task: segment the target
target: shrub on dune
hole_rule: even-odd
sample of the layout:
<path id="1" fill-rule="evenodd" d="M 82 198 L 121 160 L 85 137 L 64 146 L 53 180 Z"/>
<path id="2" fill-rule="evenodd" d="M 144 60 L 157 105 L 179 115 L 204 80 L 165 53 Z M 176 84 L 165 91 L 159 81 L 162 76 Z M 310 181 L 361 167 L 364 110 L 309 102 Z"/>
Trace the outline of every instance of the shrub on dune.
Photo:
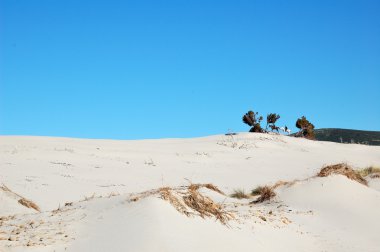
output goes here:
<path id="1" fill-rule="evenodd" d="M 331 165 L 323 167 L 321 170 L 317 175 L 319 177 L 326 177 L 333 174 L 339 174 L 345 176 L 350 179 L 358 182 L 364 185 L 367 185 L 367 181 L 361 176 L 360 172 L 358 172 L 354 170 L 348 165 L 344 163 L 338 163 L 340 164 Z"/>
<path id="2" fill-rule="evenodd" d="M 260 187 L 260 193 L 258 199 L 257 199 L 251 203 L 261 203 L 265 201 L 269 200 L 276 196 L 275 192 L 274 191 L 273 187 L 267 186 L 262 186 L 264 187 Z"/>
<path id="3" fill-rule="evenodd" d="M 235 189 L 233 193 L 230 196 L 234 198 L 241 199 L 245 199 L 249 198 L 249 194 L 248 196 L 244 191 L 245 190 L 239 189 Z"/>
<path id="4" fill-rule="evenodd" d="M 256 196 L 260 195 L 263 187 L 261 186 L 259 186 L 257 187 L 251 191 L 251 194 L 252 196 Z"/>
<path id="5" fill-rule="evenodd" d="M 294 136 L 299 137 L 303 137 L 307 139 L 314 140 L 315 138 L 314 127 L 315 127 L 311 122 L 307 120 L 305 116 L 300 117 L 302 118 L 297 119 L 296 123 L 296 127 L 300 129 L 300 131 Z"/>

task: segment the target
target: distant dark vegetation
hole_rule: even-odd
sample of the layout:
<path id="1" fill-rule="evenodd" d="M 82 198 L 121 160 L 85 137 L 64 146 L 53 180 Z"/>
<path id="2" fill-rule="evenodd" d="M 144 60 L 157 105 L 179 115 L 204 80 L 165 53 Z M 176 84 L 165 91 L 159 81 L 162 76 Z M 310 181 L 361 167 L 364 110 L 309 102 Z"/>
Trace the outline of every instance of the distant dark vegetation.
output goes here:
<path id="1" fill-rule="evenodd" d="M 264 128 L 261 127 L 261 122 L 263 121 L 264 117 L 257 112 L 251 110 L 242 116 L 242 121 L 252 128 L 248 132 L 265 133 L 269 133 L 269 130 L 278 134 L 280 130 L 286 134 L 290 135 L 291 131 L 286 125 L 283 127 L 278 127 L 276 124 L 281 115 L 274 113 L 268 114 L 266 118 L 266 127 Z M 315 126 L 308 120 L 307 120 L 305 116 L 301 116 L 303 117 L 297 119 L 296 126 L 299 130 L 298 132 L 291 135 L 297 137 L 301 137 L 312 140 L 315 140 L 314 130 Z"/>
<path id="2" fill-rule="evenodd" d="M 342 143 L 357 143 L 371 145 L 376 145 L 380 146 L 380 131 L 368 131 L 356 130 L 346 129 L 330 128 L 325 129 L 315 129 L 314 132 L 316 140 L 321 141 L 328 141 Z"/>
<path id="3" fill-rule="evenodd" d="M 299 131 L 295 133 L 291 134 L 291 130 L 285 125 L 285 127 L 279 127 L 276 125 L 281 115 L 274 113 L 269 113 L 266 118 L 266 126 L 265 128 L 261 126 L 262 121 L 264 121 L 264 117 L 251 110 L 242 116 L 242 121 L 246 124 L 251 127 L 249 132 L 263 133 L 267 133 L 271 132 L 277 134 L 281 131 L 290 136 L 306 138 L 310 140 L 327 141 L 341 143 L 351 143 L 380 146 L 380 131 L 369 131 L 346 129 L 333 128 L 315 129 L 315 126 L 304 116 L 298 118 L 295 124 Z"/>

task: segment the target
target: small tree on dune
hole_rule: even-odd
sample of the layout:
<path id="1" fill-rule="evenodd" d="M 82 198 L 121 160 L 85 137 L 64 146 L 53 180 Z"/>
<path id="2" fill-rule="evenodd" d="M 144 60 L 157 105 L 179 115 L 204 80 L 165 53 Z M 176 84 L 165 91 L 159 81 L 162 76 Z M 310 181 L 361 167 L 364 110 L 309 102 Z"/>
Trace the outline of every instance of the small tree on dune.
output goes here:
<path id="1" fill-rule="evenodd" d="M 244 123 L 250 126 L 251 126 L 250 132 L 263 132 L 263 130 L 261 127 L 260 123 L 263 119 L 263 117 L 258 115 L 258 112 L 248 111 L 243 117 L 242 119 Z"/>
<path id="2" fill-rule="evenodd" d="M 303 137 L 309 139 L 315 139 L 314 129 L 314 125 L 310 122 L 307 120 L 305 116 L 300 117 L 302 118 L 297 119 L 296 123 L 296 127 L 300 129 L 300 130 L 297 134 L 296 132 L 296 137 Z"/>
<path id="3" fill-rule="evenodd" d="M 271 113 L 267 115 L 267 123 L 266 128 L 267 130 L 268 126 L 270 127 L 272 131 L 274 130 L 278 131 L 279 127 L 278 128 L 275 124 L 276 122 L 280 117 L 281 116 L 275 113 Z"/>
<path id="4" fill-rule="evenodd" d="M 265 132 L 264 129 L 263 130 L 260 124 L 261 123 L 256 123 L 250 130 L 250 132 L 256 132 L 261 133 Z"/>
<path id="5" fill-rule="evenodd" d="M 243 117 L 242 119 L 244 123 L 252 127 L 252 125 L 253 127 L 256 120 L 255 117 L 255 113 L 252 111 L 248 111 Z"/>

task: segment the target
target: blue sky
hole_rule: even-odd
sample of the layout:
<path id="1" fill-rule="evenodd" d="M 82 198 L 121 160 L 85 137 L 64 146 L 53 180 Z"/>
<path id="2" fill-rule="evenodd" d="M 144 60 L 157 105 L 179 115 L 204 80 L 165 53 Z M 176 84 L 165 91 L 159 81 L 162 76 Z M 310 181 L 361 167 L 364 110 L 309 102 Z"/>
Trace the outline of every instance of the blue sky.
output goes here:
<path id="1" fill-rule="evenodd" d="M 234 131 L 249 131 L 248 127 L 241 122 L 242 115 L 251 109 L 265 115 L 273 111 L 281 115 L 279 125 L 287 125 L 294 129 L 295 120 L 304 114 L 317 128 L 333 127 L 372 130 L 380 130 L 380 1 L 205 1 L 116 1 L 0 0 L 0 135 L 39 135 L 96 138 L 130 139 L 176 137 L 191 137 L 225 133 L 230 129 Z"/>

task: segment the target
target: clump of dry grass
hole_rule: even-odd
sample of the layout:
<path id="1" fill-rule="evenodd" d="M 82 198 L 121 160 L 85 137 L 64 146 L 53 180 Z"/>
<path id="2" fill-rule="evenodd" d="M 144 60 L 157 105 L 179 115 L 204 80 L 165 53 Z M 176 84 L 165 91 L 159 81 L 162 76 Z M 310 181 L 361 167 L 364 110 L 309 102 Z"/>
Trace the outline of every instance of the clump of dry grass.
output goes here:
<path id="1" fill-rule="evenodd" d="M 257 187 L 251 191 L 251 196 L 256 196 L 260 195 L 263 187 L 261 186 L 259 186 Z"/>
<path id="2" fill-rule="evenodd" d="M 380 176 L 380 168 L 378 167 L 371 166 L 357 171 L 358 173 L 359 174 L 363 177 L 369 176 L 369 174 L 371 178 L 379 178 Z"/>
<path id="3" fill-rule="evenodd" d="M 272 187 L 272 189 L 275 189 L 282 186 L 288 186 L 288 187 L 293 185 L 298 182 L 299 182 L 299 180 L 285 181 L 279 180 L 281 181 L 276 182 Z"/>
<path id="4" fill-rule="evenodd" d="M 253 203 L 260 203 L 271 199 L 276 196 L 275 192 L 274 191 L 274 187 L 264 186 L 262 187 L 260 187 L 260 194 L 259 198 L 252 202 Z"/>
<path id="5" fill-rule="evenodd" d="M 38 205 L 33 202 L 34 201 L 29 200 L 18 194 L 14 192 L 5 185 L 3 183 L 0 187 L 0 189 L 7 193 L 11 195 L 15 198 L 17 199 L 18 197 L 18 203 L 28 208 L 30 208 L 34 209 L 39 212 L 41 211 Z"/>
<path id="6" fill-rule="evenodd" d="M 252 190 L 251 192 L 251 196 L 258 196 L 258 195 L 262 196 L 263 200 L 265 198 L 267 198 L 269 199 L 274 197 L 275 195 L 275 194 L 274 190 L 279 187 L 282 186 L 290 186 L 295 184 L 299 180 L 287 181 L 283 181 L 281 180 L 277 182 L 272 186 L 259 186 Z M 270 196 L 270 197 L 268 198 L 268 196 Z M 270 195 L 272 195 L 271 197 Z M 271 193 L 270 192 L 271 190 Z"/>
<path id="7" fill-rule="evenodd" d="M 23 198 L 22 198 L 18 200 L 18 204 L 19 203 L 24 206 L 28 208 L 30 208 L 34 209 L 39 212 L 41 211 L 37 204 L 36 204 L 33 202 L 27 199 Z"/>
<path id="8" fill-rule="evenodd" d="M 241 199 L 245 199 L 249 198 L 249 195 L 246 194 L 244 190 L 240 189 L 235 189 L 233 193 L 230 196 L 234 198 Z"/>
<path id="9" fill-rule="evenodd" d="M 210 190 L 212 190 L 224 195 L 225 194 L 215 186 L 211 184 L 190 184 L 189 186 L 177 188 L 163 187 L 157 190 L 161 198 L 168 201 L 179 212 L 189 216 L 196 214 L 203 218 L 208 217 L 214 217 L 223 224 L 226 225 L 228 221 L 234 218 L 232 214 L 226 211 L 222 205 L 215 202 L 210 198 L 206 196 L 201 194 L 199 191 L 200 188 L 207 188 Z M 152 193 L 148 194 L 152 196 Z"/>
<path id="10" fill-rule="evenodd" d="M 198 190 L 198 189 L 203 187 L 216 192 L 220 194 L 225 195 L 225 193 L 221 191 L 218 187 L 214 185 L 209 183 L 205 184 L 195 184 L 191 183 L 188 187 L 189 189 L 194 190 Z"/>
<path id="11" fill-rule="evenodd" d="M 276 196 L 276 194 L 274 190 L 282 186 L 291 186 L 298 182 L 299 182 L 299 180 L 287 181 L 283 181 L 281 180 L 277 182 L 272 186 L 259 186 L 252 190 L 251 192 L 251 196 L 260 196 L 254 201 L 250 203 L 260 203 L 271 199 Z"/>
<path id="12" fill-rule="evenodd" d="M 208 183 L 209 184 L 203 184 L 203 188 L 204 187 L 208 189 L 219 193 L 220 194 L 224 195 L 226 194 L 219 189 L 219 188 L 212 184 Z"/>
<path id="13" fill-rule="evenodd" d="M 198 191 L 199 187 L 193 187 L 190 185 L 188 189 L 188 194 L 183 197 L 184 203 L 189 207 L 199 213 L 199 214 L 203 219 L 205 216 L 209 217 L 213 216 L 223 224 L 226 225 L 229 220 L 233 218 L 232 214 L 224 210 L 223 206 L 219 204 L 214 202 L 211 198 L 203 195 Z"/>
<path id="14" fill-rule="evenodd" d="M 357 172 L 354 170 L 348 165 L 344 163 L 338 163 L 340 164 L 331 165 L 323 167 L 319 173 L 316 175 L 319 177 L 326 177 L 333 174 L 338 174 L 343 175 L 350 179 L 358 182 L 364 185 L 367 185 L 367 181 L 361 176 L 359 172 Z"/>
<path id="15" fill-rule="evenodd" d="M 169 201 L 170 204 L 176 208 L 176 210 L 188 216 L 190 215 L 190 213 L 181 201 L 174 195 L 173 196 L 172 189 L 169 187 L 163 187 L 159 189 L 159 192 L 162 199 Z"/>

